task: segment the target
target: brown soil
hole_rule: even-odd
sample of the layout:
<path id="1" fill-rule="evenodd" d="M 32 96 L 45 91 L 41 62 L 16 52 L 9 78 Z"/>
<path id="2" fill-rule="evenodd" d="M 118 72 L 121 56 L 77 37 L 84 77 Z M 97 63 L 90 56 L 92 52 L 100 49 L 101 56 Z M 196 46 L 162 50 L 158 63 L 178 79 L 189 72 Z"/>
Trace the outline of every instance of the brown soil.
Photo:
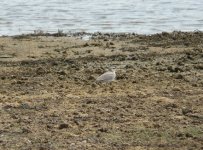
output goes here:
<path id="1" fill-rule="evenodd" d="M 30 35 L 10 37 L 0 37 L 0 149 L 22 149 L 26 150 L 31 149 L 49 150 L 68 149 L 125 149 L 129 150 L 162 149 L 203 149 L 203 32 L 197 32 L 187 33 L 179 32 L 172 32 L 153 35 L 149 36 L 132 34 L 104 34 L 98 33 L 92 35 L 92 39 L 88 41 L 81 40 L 79 36 L 36 36 Z M 107 83 L 95 83 L 95 78 L 106 71 L 113 66 L 117 68 L 117 78 L 115 82 Z"/>

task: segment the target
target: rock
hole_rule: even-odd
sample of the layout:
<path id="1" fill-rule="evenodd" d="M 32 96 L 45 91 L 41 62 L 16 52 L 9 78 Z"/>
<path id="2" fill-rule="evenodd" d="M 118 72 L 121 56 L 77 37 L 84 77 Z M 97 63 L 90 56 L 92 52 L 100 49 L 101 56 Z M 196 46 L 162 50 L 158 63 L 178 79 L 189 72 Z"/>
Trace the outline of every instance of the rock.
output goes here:
<path id="1" fill-rule="evenodd" d="M 98 87 L 97 86 L 97 84 L 93 83 L 91 86 L 94 88 Z"/>
<path id="2" fill-rule="evenodd" d="M 82 46 L 86 47 L 91 46 L 87 43 L 86 43 Z"/>
<path id="3" fill-rule="evenodd" d="M 15 82 L 17 83 L 15 84 L 22 84 L 26 82 L 19 80 Z"/>
<path id="4" fill-rule="evenodd" d="M 179 132 L 175 134 L 177 135 L 175 136 L 179 137 L 183 137 L 185 135 L 183 133 Z"/>
<path id="5" fill-rule="evenodd" d="M 201 120 L 203 120 L 203 115 L 195 113 L 191 113 L 187 115 L 187 116 L 195 118 Z"/>
<path id="6" fill-rule="evenodd" d="M 86 50 L 86 53 L 90 53 L 94 50 Z"/>
<path id="7" fill-rule="evenodd" d="M 95 80 L 95 78 L 92 74 L 91 76 L 89 76 L 88 80 Z"/>
<path id="8" fill-rule="evenodd" d="M 67 75 L 66 71 L 62 70 L 61 70 L 57 72 L 58 74 L 63 75 Z"/>
<path id="9" fill-rule="evenodd" d="M 108 43 L 111 45 L 116 45 L 112 42 Z"/>
<path id="10" fill-rule="evenodd" d="M 165 67 L 160 66 L 156 69 L 159 71 L 164 71 L 168 69 Z"/>
<path id="11" fill-rule="evenodd" d="M 96 103 L 92 100 L 89 100 L 89 98 L 86 102 L 86 104 L 94 104 Z"/>
<path id="12" fill-rule="evenodd" d="M 193 135 L 189 133 L 187 133 L 184 135 L 188 138 L 193 137 Z"/>
<path id="13" fill-rule="evenodd" d="M 31 130 L 27 128 L 23 127 L 22 129 L 22 133 L 31 133 Z"/>
<path id="14" fill-rule="evenodd" d="M 7 78 L 4 76 L 2 76 L 1 79 L 4 80 Z"/>
<path id="15" fill-rule="evenodd" d="M 41 75 L 46 73 L 45 69 L 41 67 L 38 67 L 36 71 L 37 76 L 38 75 Z"/>
<path id="16" fill-rule="evenodd" d="M 176 104 L 172 103 L 168 103 L 167 105 L 166 103 L 164 107 L 167 109 L 172 108 L 177 108 L 178 106 Z"/>
<path id="17" fill-rule="evenodd" d="M 57 66 L 59 64 L 55 61 L 54 61 L 50 64 L 53 66 Z"/>
<path id="18" fill-rule="evenodd" d="M 76 144 L 75 143 L 71 143 L 70 146 L 71 147 L 75 146 Z"/>
<path id="19" fill-rule="evenodd" d="M 179 74 L 177 74 L 173 77 L 175 77 L 175 79 L 183 79 L 184 78 L 183 75 Z"/>
<path id="20" fill-rule="evenodd" d="M 117 75 L 116 79 L 118 80 L 127 79 L 128 79 L 128 78 L 127 74 L 123 73 L 125 74 L 121 74 Z"/>
<path id="21" fill-rule="evenodd" d="M 175 73 L 179 72 L 183 72 L 184 71 L 180 68 L 179 67 L 169 66 L 167 69 L 171 72 L 177 72 Z"/>
<path id="22" fill-rule="evenodd" d="M 128 64 L 124 67 L 127 69 L 130 68 L 134 68 L 134 66 L 130 64 Z"/>
<path id="23" fill-rule="evenodd" d="M 194 68 L 201 70 L 203 70 L 203 64 L 198 64 L 200 65 L 195 65 Z"/>
<path id="24" fill-rule="evenodd" d="M 21 103 L 19 107 L 19 108 L 24 109 L 32 109 L 32 107 L 27 103 Z"/>
<path id="25" fill-rule="evenodd" d="M 99 129 L 98 130 L 98 131 L 103 132 L 107 132 L 109 130 L 106 128 L 101 128 Z"/>
<path id="26" fill-rule="evenodd" d="M 68 124 L 64 123 L 63 123 L 59 125 L 58 129 L 61 129 L 59 130 L 66 128 L 70 127 L 69 126 Z"/>
<path id="27" fill-rule="evenodd" d="M 61 75 L 57 78 L 60 80 L 64 80 L 65 79 L 64 76 Z"/>
<path id="28" fill-rule="evenodd" d="M 171 90 L 176 91 L 180 91 L 182 90 L 178 87 L 175 87 Z"/>
<path id="29" fill-rule="evenodd" d="M 192 112 L 192 110 L 188 108 L 184 108 L 186 107 L 182 108 L 182 113 L 183 115 L 187 115 L 187 114 Z"/>

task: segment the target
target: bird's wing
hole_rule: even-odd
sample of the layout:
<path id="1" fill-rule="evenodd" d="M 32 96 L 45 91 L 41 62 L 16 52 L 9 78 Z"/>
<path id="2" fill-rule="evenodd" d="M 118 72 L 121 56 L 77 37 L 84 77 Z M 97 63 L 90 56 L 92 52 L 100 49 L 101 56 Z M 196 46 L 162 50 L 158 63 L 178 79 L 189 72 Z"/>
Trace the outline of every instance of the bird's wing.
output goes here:
<path id="1" fill-rule="evenodd" d="M 105 81 L 112 80 L 114 77 L 114 73 L 110 72 L 107 72 L 103 74 L 97 78 L 97 81 Z"/>

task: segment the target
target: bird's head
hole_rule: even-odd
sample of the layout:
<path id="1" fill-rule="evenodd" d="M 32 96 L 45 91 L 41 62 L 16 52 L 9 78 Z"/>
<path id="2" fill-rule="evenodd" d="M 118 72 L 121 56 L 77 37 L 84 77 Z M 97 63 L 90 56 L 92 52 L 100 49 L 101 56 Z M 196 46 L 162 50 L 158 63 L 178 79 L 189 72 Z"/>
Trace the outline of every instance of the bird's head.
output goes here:
<path id="1" fill-rule="evenodd" d="M 111 67 L 110 69 L 112 72 L 116 72 L 116 68 L 115 67 Z"/>

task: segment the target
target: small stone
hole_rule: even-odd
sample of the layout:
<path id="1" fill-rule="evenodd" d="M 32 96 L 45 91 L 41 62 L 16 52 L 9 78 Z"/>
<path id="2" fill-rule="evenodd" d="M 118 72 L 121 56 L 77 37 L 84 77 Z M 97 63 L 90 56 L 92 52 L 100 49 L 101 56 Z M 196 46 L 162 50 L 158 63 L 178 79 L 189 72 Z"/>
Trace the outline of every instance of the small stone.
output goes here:
<path id="1" fill-rule="evenodd" d="M 93 51 L 91 50 L 86 50 L 87 53 L 91 53 Z"/>
<path id="2" fill-rule="evenodd" d="M 168 103 L 170 104 L 166 104 L 165 107 L 166 109 L 173 108 L 177 108 L 178 106 L 177 105 L 173 103 Z"/>
<path id="3" fill-rule="evenodd" d="M 167 69 L 171 72 L 183 72 L 183 70 L 181 68 L 177 67 L 169 66 Z"/>
<path id="4" fill-rule="evenodd" d="M 192 112 L 192 110 L 188 108 L 182 108 L 182 113 L 183 115 L 187 115 L 187 114 Z"/>
<path id="5" fill-rule="evenodd" d="M 57 72 L 58 74 L 62 75 L 66 75 L 67 73 L 63 70 L 61 70 Z"/>
<path id="6" fill-rule="evenodd" d="M 22 103 L 19 107 L 19 108 L 26 109 L 31 109 L 31 106 L 27 103 Z"/>
<path id="7" fill-rule="evenodd" d="M 70 146 L 71 147 L 75 146 L 76 144 L 75 143 L 71 143 Z"/>
<path id="8" fill-rule="evenodd" d="M 36 73 L 37 75 L 41 75 L 46 73 L 45 69 L 41 68 L 43 67 L 38 67 L 40 68 L 37 68 Z"/>
<path id="9" fill-rule="evenodd" d="M 180 132 L 175 134 L 177 135 L 175 136 L 179 137 L 183 137 L 184 135 L 184 134 Z"/>
<path id="10" fill-rule="evenodd" d="M 64 123 L 60 124 L 58 128 L 61 130 L 61 129 L 68 128 L 70 126 L 67 124 Z"/>
<path id="11" fill-rule="evenodd" d="M 15 83 L 18 84 L 22 84 L 26 82 L 19 80 Z"/>
<path id="12" fill-rule="evenodd" d="M 134 68 L 134 66 L 129 64 L 128 63 L 125 67 L 126 69 L 130 68 Z"/>
<path id="13" fill-rule="evenodd" d="M 85 42 L 84 47 L 86 47 L 90 46 L 87 42 L 86 44 Z"/>
<path id="14" fill-rule="evenodd" d="M 160 62 L 156 62 L 155 66 L 156 65 L 161 65 L 161 63 Z"/>
<path id="15" fill-rule="evenodd" d="M 91 100 L 87 100 L 86 103 L 87 104 L 91 104 L 95 102 Z"/>
<path id="16" fill-rule="evenodd" d="M 88 79 L 91 80 L 95 80 L 95 78 L 92 74 L 91 77 L 90 75 Z"/>
<path id="17" fill-rule="evenodd" d="M 7 78 L 4 76 L 2 76 L 1 79 L 4 80 Z"/>
<path id="18" fill-rule="evenodd" d="M 22 129 L 22 133 L 29 133 L 32 132 L 28 129 L 23 127 Z"/>
<path id="19" fill-rule="evenodd" d="M 189 133 L 186 133 L 185 136 L 189 138 L 192 137 L 193 137 L 193 135 Z"/>
<path id="20" fill-rule="evenodd" d="M 175 74 L 175 79 L 183 79 L 183 75 L 179 74 L 177 74 L 176 76 Z"/>
<path id="21" fill-rule="evenodd" d="M 99 129 L 98 130 L 98 131 L 103 132 L 107 132 L 109 130 L 105 128 L 101 128 Z"/>
<path id="22" fill-rule="evenodd" d="M 202 70 L 203 70 L 203 65 L 201 64 L 193 66 L 197 69 Z"/>
<path id="23" fill-rule="evenodd" d="M 57 66 L 59 64 L 55 61 L 50 64 L 53 66 Z"/>
<path id="24" fill-rule="evenodd" d="M 112 42 L 108 43 L 111 45 L 114 45 L 114 43 Z"/>
<path id="25" fill-rule="evenodd" d="M 59 76 L 58 78 L 59 80 L 63 80 L 66 79 L 62 76 Z"/>
<path id="26" fill-rule="evenodd" d="M 176 87 L 171 90 L 175 91 L 181 91 L 181 89 L 177 87 Z"/>
<path id="27" fill-rule="evenodd" d="M 83 140 L 80 144 L 84 146 L 85 145 L 87 144 L 87 140 Z"/>
<path id="28" fill-rule="evenodd" d="M 97 84 L 93 83 L 91 86 L 94 88 L 98 87 L 97 86 Z"/>
<path id="29" fill-rule="evenodd" d="M 11 79 L 15 79 L 17 77 L 15 75 L 11 75 Z"/>

